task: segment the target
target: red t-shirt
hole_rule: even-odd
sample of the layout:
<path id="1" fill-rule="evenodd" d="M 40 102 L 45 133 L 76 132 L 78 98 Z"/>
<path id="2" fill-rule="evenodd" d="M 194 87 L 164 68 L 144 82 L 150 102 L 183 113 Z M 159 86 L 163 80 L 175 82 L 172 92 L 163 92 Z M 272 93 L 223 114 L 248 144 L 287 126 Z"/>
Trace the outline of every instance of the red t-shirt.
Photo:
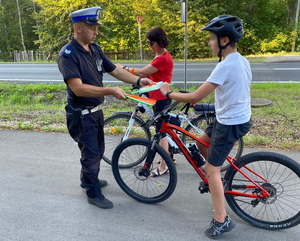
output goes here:
<path id="1" fill-rule="evenodd" d="M 157 69 L 159 70 L 156 73 L 149 75 L 149 79 L 155 82 L 158 82 L 163 81 L 169 83 L 171 83 L 172 79 L 172 74 L 174 65 L 172 57 L 168 51 L 164 52 L 161 56 L 155 57 L 151 63 L 151 65 Z M 157 90 L 149 92 L 149 98 L 157 100 L 162 100 L 168 98 L 161 94 L 160 90 Z"/>

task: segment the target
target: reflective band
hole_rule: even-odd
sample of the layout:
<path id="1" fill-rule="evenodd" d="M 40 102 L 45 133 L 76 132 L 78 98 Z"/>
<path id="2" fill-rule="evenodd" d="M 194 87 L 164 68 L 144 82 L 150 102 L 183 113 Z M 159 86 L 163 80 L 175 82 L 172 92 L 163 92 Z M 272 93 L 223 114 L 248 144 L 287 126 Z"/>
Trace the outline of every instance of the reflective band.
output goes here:
<path id="1" fill-rule="evenodd" d="M 101 110 L 101 106 L 99 105 L 91 109 L 83 109 L 81 112 L 82 115 L 90 114 L 91 113 Z"/>

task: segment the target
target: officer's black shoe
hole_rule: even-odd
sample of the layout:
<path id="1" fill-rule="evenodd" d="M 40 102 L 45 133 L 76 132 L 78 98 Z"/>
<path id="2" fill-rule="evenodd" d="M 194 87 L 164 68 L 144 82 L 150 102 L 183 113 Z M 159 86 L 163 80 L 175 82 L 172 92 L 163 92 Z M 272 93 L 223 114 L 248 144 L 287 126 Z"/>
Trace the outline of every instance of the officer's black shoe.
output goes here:
<path id="1" fill-rule="evenodd" d="M 93 198 L 87 197 L 89 203 L 94 205 L 103 209 L 109 209 L 113 208 L 113 204 L 110 200 L 106 199 L 103 195 L 99 196 Z"/>
<path id="2" fill-rule="evenodd" d="M 108 185 L 107 181 L 105 180 L 100 180 L 99 178 L 99 182 L 100 188 L 102 188 Z M 81 183 L 80 185 L 82 189 L 83 187 L 83 189 L 87 187 L 85 184 Z"/>

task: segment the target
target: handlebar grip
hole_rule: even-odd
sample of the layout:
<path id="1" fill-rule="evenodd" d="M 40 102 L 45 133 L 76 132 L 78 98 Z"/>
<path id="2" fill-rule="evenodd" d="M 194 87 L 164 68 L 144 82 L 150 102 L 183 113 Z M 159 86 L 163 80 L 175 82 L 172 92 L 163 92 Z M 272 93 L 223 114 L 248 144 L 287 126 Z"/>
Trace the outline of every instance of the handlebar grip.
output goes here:
<path id="1" fill-rule="evenodd" d="M 215 104 L 196 104 L 195 108 L 194 106 L 195 111 L 206 112 L 215 112 Z"/>

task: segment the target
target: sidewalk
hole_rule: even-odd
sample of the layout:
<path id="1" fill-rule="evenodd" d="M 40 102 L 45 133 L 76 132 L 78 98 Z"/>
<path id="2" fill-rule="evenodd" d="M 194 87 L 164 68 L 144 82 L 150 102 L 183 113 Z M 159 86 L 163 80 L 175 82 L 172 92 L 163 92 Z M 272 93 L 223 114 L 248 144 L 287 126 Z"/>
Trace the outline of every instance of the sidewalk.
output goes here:
<path id="1" fill-rule="evenodd" d="M 79 158 L 80 154 L 76 144 L 71 139 L 68 134 L 12 131 L 2 130 L 0 134 L 0 191 L 1 195 L 0 204 L 0 241 L 86 241 L 130 241 L 134 240 L 141 241 L 169 240 L 176 241 L 205 241 L 210 240 L 203 234 L 213 217 L 212 206 L 209 194 L 200 195 L 198 190 L 199 178 L 182 156 L 177 155 L 178 185 L 172 196 L 164 202 L 156 205 L 148 205 L 137 202 L 129 197 L 119 188 L 112 175 L 110 166 L 102 161 L 101 168 L 101 178 L 106 179 L 109 185 L 103 189 L 104 195 L 114 202 L 114 208 L 109 210 L 100 209 L 87 203 L 85 193 L 79 186 L 79 175 L 80 169 Z M 267 240 L 272 241 L 299 240 L 300 226 L 281 231 L 269 231 L 256 228 L 243 221 L 227 208 L 229 214 L 237 223 L 236 228 L 231 232 L 224 235 L 220 240 L 253 241 Z M 300 152 L 280 152 L 298 160 Z M 257 151 L 253 149 L 246 149 L 245 152 Z"/>
<path id="2" fill-rule="evenodd" d="M 280 56 L 276 56 L 266 57 L 264 61 L 265 62 L 281 62 L 296 61 L 300 61 L 300 55 L 282 55 Z"/>

